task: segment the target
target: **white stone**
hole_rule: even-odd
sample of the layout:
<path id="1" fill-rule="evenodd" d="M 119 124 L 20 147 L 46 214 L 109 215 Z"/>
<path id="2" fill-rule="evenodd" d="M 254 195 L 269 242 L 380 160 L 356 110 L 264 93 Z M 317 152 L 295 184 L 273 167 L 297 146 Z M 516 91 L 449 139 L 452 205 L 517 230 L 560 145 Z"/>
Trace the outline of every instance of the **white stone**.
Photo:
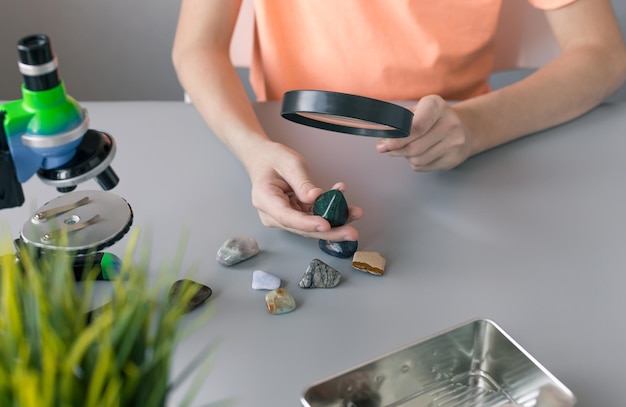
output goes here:
<path id="1" fill-rule="evenodd" d="M 266 272 L 262 270 L 255 270 L 253 273 L 252 284 L 252 288 L 256 290 L 274 290 L 279 288 L 281 284 L 281 280 L 276 276 L 272 274 Z"/>

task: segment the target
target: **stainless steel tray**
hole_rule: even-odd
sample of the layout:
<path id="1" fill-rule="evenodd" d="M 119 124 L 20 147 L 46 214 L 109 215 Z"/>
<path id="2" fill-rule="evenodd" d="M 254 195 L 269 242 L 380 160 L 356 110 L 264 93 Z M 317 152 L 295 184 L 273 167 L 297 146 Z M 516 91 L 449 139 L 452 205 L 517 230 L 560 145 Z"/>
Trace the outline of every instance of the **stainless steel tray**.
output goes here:
<path id="1" fill-rule="evenodd" d="M 475 319 L 423 340 L 418 341 L 312 385 L 305 390 L 301 399 L 303 406 L 312 407 L 498 407 L 513 405 L 528 407 L 569 407 L 575 404 L 574 394 L 540 364 L 495 323 L 487 319 Z"/>

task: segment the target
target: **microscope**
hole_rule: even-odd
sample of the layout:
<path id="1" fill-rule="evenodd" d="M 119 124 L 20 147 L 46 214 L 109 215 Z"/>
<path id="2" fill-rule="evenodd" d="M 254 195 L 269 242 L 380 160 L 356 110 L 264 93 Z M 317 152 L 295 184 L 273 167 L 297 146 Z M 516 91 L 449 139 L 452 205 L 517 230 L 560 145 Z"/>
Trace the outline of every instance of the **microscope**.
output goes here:
<path id="1" fill-rule="evenodd" d="M 50 40 L 46 35 L 39 34 L 25 37 L 18 42 L 18 66 L 23 78 L 22 91 L 23 98 L 0 105 L 0 184 L 0 209 L 20 206 L 25 202 L 21 184 L 27 181 L 36 173 L 42 182 L 55 187 L 61 193 L 73 191 L 79 183 L 94 178 L 105 191 L 115 187 L 119 180 L 110 165 L 116 150 L 114 139 L 106 133 L 89 129 L 89 121 L 87 113 L 73 98 L 66 94 L 65 87 L 58 74 L 57 59 L 53 53 Z"/>
<path id="2" fill-rule="evenodd" d="M 73 257 L 74 272 L 77 280 L 81 278 L 85 268 L 100 267 L 98 279 L 109 279 L 120 270 L 119 258 L 111 254 L 98 252 L 119 240 L 129 229 L 132 222 L 132 210 L 124 199 L 107 192 L 118 184 L 119 178 L 110 166 L 116 151 L 114 139 L 106 133 L 90 129 L 87 111 L 68 95 L 58 73 L 58 61 L 52 50 L 50 39 L 45 34 L 25 36 L 17 44 L 19 70 L 23 78 L 22 91 L 23 98 L 0 105 L 0 209 L 18 207 L 25 201 L 22 185 L 36 173 L 40 180 L 64 194 L 41 206 L 25 224 L 15 244 L 17 260 L 23 250 L 30 250 L 38 256 L 71 253 Z M 104 191 L 75 191 L 77 184 L 94 178 Z"/>

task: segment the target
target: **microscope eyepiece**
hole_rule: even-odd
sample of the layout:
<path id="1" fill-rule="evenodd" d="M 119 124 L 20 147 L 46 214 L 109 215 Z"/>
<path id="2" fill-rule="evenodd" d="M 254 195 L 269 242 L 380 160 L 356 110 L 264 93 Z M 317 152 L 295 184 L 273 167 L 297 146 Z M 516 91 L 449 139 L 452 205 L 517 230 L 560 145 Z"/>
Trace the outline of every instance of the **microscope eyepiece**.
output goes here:
<path id="1" fill-rule="evenodd" d="M 59 84 L 59 79 L 57 71 L 57 61 L 52 50 L 51 43 L 47 35 L 37 34 L 22 38 L 17 45 L 19 60 L 18 65 L 23 78 L 26 89 L 33 91 L 39 91 L 51 89 Z"/>
<path id="2" fill-rule="evenodd" d="M 47 35 L 40 34 L 26 36 L 20 40 L 17 45 L 20 62 L 29 65 L 41 65 L 52 61 L 54 57 L 52 51 L 50 41 Z"/>

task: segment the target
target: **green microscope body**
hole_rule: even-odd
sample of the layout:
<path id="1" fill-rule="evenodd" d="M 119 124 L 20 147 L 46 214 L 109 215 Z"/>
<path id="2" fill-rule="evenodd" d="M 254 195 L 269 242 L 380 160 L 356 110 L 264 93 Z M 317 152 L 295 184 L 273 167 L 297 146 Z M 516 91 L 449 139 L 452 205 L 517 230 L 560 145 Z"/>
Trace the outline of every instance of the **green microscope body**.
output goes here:
<path id="1" fill-rule="evenodd" d="M 57 188 L 58 192 L 71 192 L 78 184 L 94 177 L 104 190 L 112 189 L 120 181 L 110 165 L 115 153 L 115 141 L 108 134 L 90 129 L 87 111 L 66 93 L 64 86 L 58 75 L 57 60 L 52 51 L 50 40 L 46 35 L 39 34 L 25 37 L 18 42 L 18 66 L 23 78 L 22 91 L 23 98 L 0 105 L 0 186 L 0 209 L 21 206 L 24 201 L 22 185 L 36 173 L 43 182 Z"/>

